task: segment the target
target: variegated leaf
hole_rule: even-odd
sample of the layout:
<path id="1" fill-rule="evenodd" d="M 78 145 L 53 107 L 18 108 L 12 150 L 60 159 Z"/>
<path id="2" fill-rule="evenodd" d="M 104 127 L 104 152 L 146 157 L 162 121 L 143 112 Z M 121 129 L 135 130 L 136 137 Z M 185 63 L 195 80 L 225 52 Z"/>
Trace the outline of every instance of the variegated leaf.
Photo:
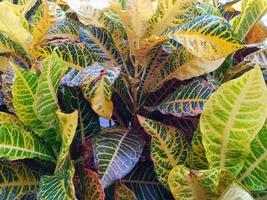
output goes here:
<path id="1" fill-rule="evenodd" d="M 96 153 L 96 160 L 98 169 L 103 187 L 106 188 L 114 182 L 120 179 L 130 172 L 134 167 L 138 161 L 142 151 L 143 145 L 142 138 L 138 132 L 120 128 L 105 128 L 107 129 L 102 129 L 101 133 L 93 138 L 93 147 Z"/>
<path id="2" fill-rule="evenodd" d="M 43 60 L 43 67 L 42 72 L 38 80 L 38 84 L 36 89 L 36 93 L 35 110 L 37 116 L 47 127 L 52 128 L 57 128 L 56 115 L 55 113 L 59 108 L 57 97 L 57 90 L 59 85 L 59 81 L 62 76 L 63 76 L 67 69 L 66 65 L 62 62 L 64 61 L 58 57 L 55 52 L 52 55 L 47 58 Z"/>
<path id="3" fill-rule="evenodd" d="M 66 64 L 71 67 L 75 66 L 75 67 L 79 68 L 83 68 L 88 66 L 95 62 L 97 60 L 95 55 L 87 48 L 85 44 L 78 42 L 74 42 L 70 41 L 67 39 L 58 39 L 41 46 L 36 47 L 32 50 L 32 54 L 36 57 L 43 59 L 47 58 L 51 55 L 53 51 L 55 51 L 59 57 L 63 59 Z"/>
<path id="4" fill-rule="evenodd" d="M 111 37 L 111 35 L 103 28 L 94 26 L 90 26 L 85 29 L 81 29 L 80 32 L 80 38 L 81 42 L 85 43 L 90 50 L 92 51 L 99 57 L 105 61 L 109 61 L 114 62 L 115 65 L 119 65 L 123 64 L 123 61 L 119 51 L 118 50 L 114 42 Z"/>
<path id="5" fill-rule="evenodd" d="M 152 158 L 154 162 L 154 168 L 157 176 L 162 183 L 168 188 L 168 176 L 171 169 L 179 164 L 183 164 L 187 157 L 190 147 L 185 138 L 176 128 L 170 127 L 153 120 L 139 116 L 138 115 L 138 119 L 140 123 L 144 128 L 147 133 L 152 136 L 151 149 Z"/>
<path id="6" fill-rule="evenodd" d="M 121 181 L 126 187 L 133 191 L 135 195 L 138 200 L 155 200 L 164 199 L 173 200 L 173 198 L 169 191 L 158 181 L 154 172 L 153 167 L 153 163 L 148 161 L 144 162 L 139 162 L 133 170 L 128 175 L 124 177 Z"/>
<path id="7" fill-rule="evenodd" d="M 81 177 L 82 181 L 83 199 L 86 200 L 105 200 L 105 195 L 104 188 L 102 187 L 100 179 L 98 175 L 93 171 L 89 169 L 85 169 L 85 171 L 83 177 Z"/>
<path id="8" fill-rule="evenodd" d="M 25 24 L 26 20 L 22 15 L 19 10 L 19 7 L 17 7 L 11 3 L 7 1 L 3 1 L 5 2 L 0 2 L 0 18 L 6 20 L 1 20 L 0 23 L 0 31 L 9 37 L 13 40 L 19 43 L 23 48 L 28 49 L 30 45 L 31 39 L 31 35 L 29 31 L 25 28 Z"/>
<path id="9" fill-rule="evenodd" d="M 117 182 L 119 183 L 116 183 L 115 190 L 115 200 L 137 200 L 136 196 L 135 195 L 131 190 L 122 183 L 121 182 Z"/>
<path id="10" fill-rule="evenodd" d="M 267 67 L 267 48 L 263 48 L 265 49 L 261 49 L 251 54 L 250 54 L 244 58 L 244 61 L 246 61 L 250 62 L 254 64 L 258 64 L 263 67 Z"/>
<path id="11" fill-rule="evenodd" d="M 2 33 L 0 33 L 0 53 L 7 53 L 12 55 L 16 58 L 20 60 L 27 68 L 31 62 L 30 58 L 28 54 L 22 46 L 18 43 L 12 40 L 8 37 L 6 36 Z"/>
<path id="12" fill-rule="evenodd" d="M 220 196 L 218 200 L 240 200 L 238 199 L 247 200 L 254 200 L 252 196 L 241 186 L 236 183 L 232 183 L 234 184 L 229 185 L 228 189 Z"/>
<path id="13" fill-rule="evenodd" d="M 56 17 L 49 9 L 48 1 L 43 1 L 43 6 L 41 7 L 45 10 L 43 10 L 43 14 L 41 18 L 33 29 L 33 41 L 32 45 L 34 46 L 39 45 L 44 38 L 48 31 L 53 25 L 56 20 Z"/>
<path id="14" fill-rule="evenodd" d="M 256 23 L 267 11 L 267 0 L 244 0 L 246 1 L 242 1 L 242 6 L 241 8 L 242 10 L 240 15 L 234 19 L 233 23 L 234 32 L 241 41 L 245 38 L 247 34 Z"/>
<path id="15" fill-rule="evenodd" d="M 76 130 L 78 122 L 78 112 L 77 110 L 70 114 L 66 114 L 59 111 L 56 112 L 56 115 L 58 119 L 59 123 L 59 130 L 62 142 L 59 154 L 57 159 L 57 163 L 56 167 L 55 172 L 64 171 L 62 170 L 66 169 L 66 161 L 68 161 L 68 158 L 70 154 L 70 146 L 73 140 Z"/>
<path id="16" fill-rule="evenodd" d="M 37 86 L 38 76 L 26 70 L 19 68 L 18 66 L 12 65 L 15 73 L 15 79 L 12 87 L 13 99 L 13 104 L 16 111 L 16 114 L 21 121 L 27 126 L 31 127 L 35 132 L 38 136 L 42 137 L 42 135 L 44 139 L 49 139 L 45 137 L 52 137 L 51 134 L 55 134 L 52 130 L 46 127 L 41 120 L 38 119 L 36 114 L 34 111 L 34 103 L 36 100 L 36 92 Z"/>
<path id="17" fill-rule="evenodd" d="M 15 109 L 12 101 L 13 101 L 12 87 L 14 78 L 14 73 L 12 69 L 12 68 L 9 67 L 5 73 L 1 75 L 2 77 L 2 84 L 3 98 L 4 102 L 7 107 L 8 111 L 12 113 L 15 113 Z"/>
<path id="18" fill-rule="evenodd" d="M 63 87 L 61 91 L 62 95 L 60 103 L 62 111 L 68 113 L 78 110 L 79 115 L 78 116 L 78 126 L 76 131 L 74 140 L 78 145 L 83 144 L 86 140 L 90 138 L 94 135 L 100 132 L 100 129 L 99 118 L 95 112 L 91 109 L 90 105 L 86 100 L 83 95 L 82 91 L 78 88 Z"/>
<path id="19" fill-rule="evenodd" d="M 75 193 L 75 191 L 73 183 L 74 171 L 74 167 L 72 163 L 70 163 L 70 166 L 64 171 L 59 172 L 52 176 L 47 176 L 47 175 L 42 177 L 40 183 L 40 188 L 37 197 L 38 200 L 76 200 Z"/>
<path id="20" fill-rule="evenodd" d="M 153 110 L 159 110 L 161 113 L 166 114 L 171 114 L 178 117 L 191 116 L 193 116 L 198 115 L 202 113 L 205 102 L 207 101 L 211 94 L 217 90 L 220 85 L 220 83 L 215 81 L 216 80 L 210 81 L 208 81 L 202 78 L 197 78 L 187 85 L 182 86 L 170 95 L 165 98 L 157 107 L 153 108 Z"/>
<path id="21" fill-rule="evenodd" d="M 249 151 L 249 145 L 262 127 L 267 116 L 267 109 L 266 105 L 267 99 L 267 90 L 261 71 L 259 67 L 256 67 L 238 78 L 224 84 L 214 93 L 211 96 L 204 106 L 204 110 L 200 119 L 200 125 L 202 136 L 202 141 L 206 151 L 207 159 L 211 168 L 228 169 L 235 177 L 240 171 L 244 165 L 244 161 Z"/>
<path id="22" fill-rule="evenodd" d="M 39 184 L 39 178 L 40 174 L 29 168 L 23 164 L 14 162 L 13 163 L 9 162 L 5 163 L 1 161 L 0 164 L 0 178 L 1 176 L 0 189 L 1 199 L 6 200 L 10 200 L 19 199 L 24 196 L 24 197 L 30 194 L 37 192 Z"/>
<path id="23" fill-rule="evenodd" d="M 234 37 L 233 31 L 229 23 L 223 18 L 218 17 L 216 16 L 206 15 L 198 17 L 191 21 L 177 28 L 173 35 L 177 41 L 184 45 L 185 48 L 194 55 L 198 57 L 207 59 L 208 60 L 217 60 L 223 58 L 240 49 L 244 47 L 243 46 L 238 39 Z"/>
<path id="24" fill-rule="evenodd" d="M 196 129 L 198 130 L 194 133 L 191 145 L 192 147 L 190 150 L 187 160 L 187 164 L 188 164 L 190 168 L 197 170 L 201 170 L 208 169 L 209 167 L 208 161 L 207 161 L 205 149 L 202 143 L 202 135 L 199 129 Z"/>
<path id="25" fill-rule="evenodd" d="M 255 200 L 266 200 L 267 196 L 267 191 L 262 191 L 260 192 L 256 192 L 252 193 L 253 196 Z"/>
<path id="26" fill-rule="evenodd" d="M 176 27 L 187 22 L 191 19 L 191 16 L 190 16 L 195 8 L 194 8 L 197 4 L 197 0 L 186 0 L 182 1 L 178 0 L 173 1 L 171 0 L 163 0 L 159 2 L 159 3 L 156 11 L 151 18 L 149 22 L 149 25 L 146 31 L 146 37 L 153 35 L 160 36 L 167 29 Z"/>
<path id="27" fill-rule="evenodd" d="M 251 191 L 262 191 L 267 189 L 267 133 L 267 121 L 266 121 L 263 127 L 256 137 L 252 142 L 250 146 L 250 152 L 248 156 L 246 157 L 244 166 L 238 176 L 238 180 L 242 182 L 244 186 L 245 186 Z"/>
<path id="28" fill-rule="evenodd" d="M 0 157 L 10 160 L 15 160 L 29 158 L 37 158 L 54 162 L 54 158 L 50 148 L 46 145 L 40 140 L 36 137 L 25 127 L 21 123 L 17 118 L 10 114 L 0 112 L 1 119 L 0 124 Z"/>
<path id="29" fill-rule="evenodd" d="M 214 191 L 216 191 L 219 184 L 220 176 L 220 171 L 218 170 L 203 170 L 199 171 L 191 170 L 186 167 L 182 165 L 178 165 L 178 166 L 172 169 L 169 175 L 168 182 L 171 191 L 173 195 L 176 200 L 198 200 L 202 199 L 209 200 L 215 200 L 217 199 L 215 193 L 214 195 Z"/>

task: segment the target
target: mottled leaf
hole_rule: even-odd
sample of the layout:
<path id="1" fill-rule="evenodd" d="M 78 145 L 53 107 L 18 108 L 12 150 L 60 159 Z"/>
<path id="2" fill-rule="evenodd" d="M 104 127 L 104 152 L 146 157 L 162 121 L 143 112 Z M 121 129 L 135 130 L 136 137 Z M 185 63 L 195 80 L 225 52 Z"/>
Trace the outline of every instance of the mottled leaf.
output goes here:
<path id="1" fill-rule="evenodd" d="M 153 120 L 139 116 L 138 115 L 138 119 L 140 123 L 144 128 L 147 133 L 152 136 L 151 148 L 151 152 L 152 158 L 154 162 L 154 168 L 157 176 L 162 183 L 167 187 L 168 183 L 168 176 L 171 169 L 179 164 L 183 164 L 187 157 L 190 147 L 185 138 L 176 128 L 170 127 Z"/>
<path id="2" fill-rule="evenodd" d="M 229 23 L 223 18 L 218 17 L 216 16 L 207 15 L 198 17 L 191 21 L 177 28 L 174 34 L 174 36 L 178 42 L 179 42 L 190 52 L 194 55 L 198 57 L 203 58 L 210 60 L 217 60 L 221 58 L 224 58 L 230 54 L 233 53 L 239 49 L 243 48 L 243 46 L 233 34 L 233 31 Z"/>
<path id="3" fill-rule="evenodd" d="M 115 200 L 135 200 L 137 199 L 134 193 L 127 187 L 123 184 L 123 183 L 120 182 L 116 183 L 115 190 Z"/>
<path id="4" fill-rule="evenodd" d="M 204 110 L 200 119 L 200 125 L 202 136 L 202 141 L 206 151 L 206 156 L 211 168 L 227 169 L 235 176 L 239 173 L 243 166 L 245 157 L 248 155 L 250 143 L 261 129 L 267 116 L 267 109 L 266 105 L 267 97 L 267 89 L 259 66 L 254 68 L 240 77 L 224 84 L 214 93 L 211 96 L 204 106 Z"/>
<path id="5" fill-rule="evenodd" d="M 246 61 L 250 62 L 254 64 L 259 64 L 260 66 L 267 67 L 267 48 L 263 49 L 261 49 L 251 54 L 250 54 L 244 58 L 244 61 Z"/>

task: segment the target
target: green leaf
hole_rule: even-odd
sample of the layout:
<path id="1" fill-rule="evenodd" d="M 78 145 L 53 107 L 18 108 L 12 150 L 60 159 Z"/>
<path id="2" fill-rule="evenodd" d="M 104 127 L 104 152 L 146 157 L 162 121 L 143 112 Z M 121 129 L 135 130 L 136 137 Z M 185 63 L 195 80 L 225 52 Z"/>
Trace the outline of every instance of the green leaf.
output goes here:
<path id="1" fill-rule="evenodd" d="M 166 186 L 168 185 L 168 176 L 171 169 L 179 164 L 183 164 L 187 157 L 190 147 L 185 138 L 176 128 L 170 127 L 153 120 L 139 116 L 138 115 L 138 119 L 140 123 L 144 128 L 147 133 L 152 136 L 151 148 L 151 152 L 152 158 L 154 162 L 154 168 L 157 176 L 162 183 Z"/>
<path id="2" fill-rule="evenodd" d="M 123 183 L 120 182 L 116 183 L 115 190 L 115 200 L 135 200 L 137 199 L 134 193 L 127 187 L 123 184 Z"/>
<path id="3" fill-rule="evenodd" d="M 17 118 L 10 114 L 0 112 L 1 119 L 0 126 L 0 157 L 5 158 L 9 160 L 15 160 L 29 158 L 38 158 L 43 160 L 54 161 L 53 155 L 49 148 L 44 144 L 27 129 L 21 123 Z"/>
<path id="4" fill-rule="evenodd" d="M 8 200 L 20 199 L 23 196 L 37 192 L 39 184 L 39 174 L 33 170 L 29 169 L 28 167 L 21 163 L 13 162 L 14 163 L 9 162 L 5 162 L 5 163 L 1 161 L 0 164 L 1 181 L 0 186 L 1 199 Z"/>
<path id="5" fill-rule="evenodd" d="M 69 167 L 69 169 L 57 173 L 53 176 L 43 176 L 41 179 L 40 183 L 40 187 L 37 198 L 39 200 L 76 200 L 75 193 L 75 191 L 73 183 L 74 171 L 74 167 L 72 163 L 71 163 Z"/>
<path id="6" fill-rule="evenodd" d="M 200 125 L 202 136 L 202 141 L 206 151 L 206 156 L 211 168 L 228 169 L 235 177 L 240 171 L 244 164 L 244 160 L 248 154 L 249 150 L 249 146 L 251 142 L 263 126 L 265 120 L 267 115 L 267 109 L 266 105 L 267 99 L 267 90 L 261 71 L 259 67 L 256 67 L 242 76 L 241 77 L 223 84 L 209 99 L 206 103 L 200 119 Z"/>
<path id="7" fill-rule="evenodd" d="M 198 17 L 191 21 L 177 28 L 174 34 L 175 39 L 179 42 L 190 52 L 197 57 L 204 58 L 208 60 L 217 60 L 221 58 L 224 58 L 234 52 L 244 47 L 233 34 L 233 31 L 229 23 L 223 18 L 218 17 L 216 16 L 206 15 Z"/>
<path id="8" fill-rule="evenodd" d="M 231 184 L 225 192 L 220 196 L 218 200 L 236 200 L 240 199 L 245 200 L 253 200 L 253 197 L 244 189 L 236 183 L 232 183 L 234 184 Z"/>
<path id="9" fill-rule="evenodd" d="M 62 111 L 68 113 L 78 110 L 79 115 L 78 116 L 78 126 L 75 135 L 74 141 L 79 144 L 79 146 L 84 143 L 84 141 L 90 138 L 94 135 L 100 132 L 100 128 L 99 119 L 98 115 L 91 109 L 90 105 L 86 100 L 83 95 L 82 91 L 78 88 L 63 87 L 61 91 L 62 95 L 62 98 L 60 103 L 62 108 Z"/>
<path id="10" fill-rule="evenodd" d="M 214 80 L 215 81 L 206 81 L 205 79 L 201 78 L 197 78 L 187 85 L 184 85 L 179 88 L 171 94 L 164 99 L 157 107 L 153 108 L 153 110 L 159 110 L 161 113 L 166 114 L 171 114 L 178 117 L 190 116 L 194 116 L 200 114 L 203 110 L 204 105 L 212 93 L 216 91 L 220 84 Z"/>
<path id="11" fill-rule="evenodd" d="M 251 151 L 250 152 L 250 153 L 246 158 L 244 166 L 238 176 L 238 180 L 242 182 L 244 186 L 245 186 L 251 191 L 259 191 L 266 190 L 267 188 L 267 133 L 267 121 L 266 121 L 263 127 L 256 137 L 252 142 L 250 146 Z"/>
<path id="12" fill-rule="evenodd" d="M 267 0 L 246 0 L 242 2 L 242 10 L 240 15 L 234 19 L 233 23 L 234 32 L 241 41 L 243 41 L 246 36 L 251 29 L 256 23 L 267 11 Z"/>
<path id="13" fill-rule="evenodd" d="M 85 44 L 78 42 L 73 42 L 68 40 L 62 39 L 58 39 L 41 46 L 36 47 L 32 50 L 32 54 L 36 57 L 43 59 L 47 58 L 51 55 L 53 51 L 55 51 L 59 57 L 63 59 L 66 64 L 71 67 L 75 66 L 77 68 L 89 66 L 90 65 L 97 60 L 91 50 L 87 48 Z"/>
<path id="14" fill-rule="evenodd" d="M 67 159 L 69 156 L 70 146 L 73 140 L 76 130 L 78 122 L 78 112 L 77 110 L 70 114 L 66 114 L 59 111 L 56 112 L 56 115 L 58 119 L 59 123 L 59 130 L 62 142 L 59 154 L 57 159 L 57 163 L 56 167 L 55 172 L 58 172 L 63 170 L 67 167 L 65 167 Z"/>
<path id="15" fill-rule="evenodd" d="M 124 177 L 121 181 L 126 187 L 133 191 L 135 195 L 138 200 L 149 200 L 153 199 L 157 200 L 160 199 L 173 200 L 173 198 L 169 191 L 158 181 L 154 172 L 153 167 L 153 163 L 149 161 L 145 161 L 147 162 L 139 162 L 133 170 L 128 175 Z"/>
<path id="16" fill-rule="evenodd" d="M 110 61 L 114 62 L 115 65 L 119 65 L 123 64 L 123 61 L 121 57 L 120 53 L 116 47 L 116 46 L 109 33 L 103 28 L 98 27 L 94 26 L 90 26 L 85 29 L 80 29 L 80 38 L 81 42 L 85 43 L 90 50 L 95 54 L 102 59 L 106 61 Z"/>
<path id="17" fill-rule="evenodd" d="M 35 132 L 38 136 L 45 138 L 45 136 L 43 135 L 51 134 L 52 130 L 46 127 L 41 120 L 38 119 L 36 114 L 34 111 L 34 102 L 36 101 L 36 97 L 35 93 L 37 88 L 38 76 L 32 73 L 31 72 L 18 67 L 18 66 L 13 65 L 12 64 L 15 75 L 15 79 L 13 83 L 12 89 L 13 97 L 13 104 L 16 111 L 16 114 L 20 120 L 21 121 L 27 126 L 31 127 Z"/>
<path id="18" fill-rule="evenodd" d="M 81 176 L 82 181 L 82 185 L 83 197 L 84 200 L 105 200 L 105 194 L 104 189 L 101 184 L 101 182 L 98 175 L 93 171 L 89 169 L 85 169 L 85 170 L 82 177 Z"/>
<path id="19" fill-rule="evenodd" d="M 193 136 L 192 142 L 191 145 L 192 147 L 189 153 L 187 160 L 187 164 L 188 164 L 190 168 L 197 170 L 209 169 L 207 168 L 209 168 L 208 161 L 207 161 L 205 149 L 202 143 L 202 135 L 199 129 L 197 129 Z"/>
<path id="20" fill-rule="evenodd" d="M 66 65 L 64 64 L 62 59 L 60 59 L 54 52 L 51 56 L 43 60 L 43 65 L 42 72 L 38 80 L 38 84 L 36 90 L 36 94 L 35 109 L 37 117 L 48 127 L 51 128 L 57 128 L 56 115 L 55 113 L 59 108 L 57 97 L 57 91 L 59 84 L 60 78 L 63 76 L 67 69 Z"/>
<path id="21" fill-rule="evenodd" d="M 220 170 L 203 170 L 199 171 L 191 170 L 186 167 L 182 165 L 179 165 L 174 168 L 171 171 L 168 178 L 168 183 L 171 191 L 173 195 L 176 200 L 198 200 L 202 199 L 209 200 L 215 200 L 216 198 L 216 194 L 215 196 L 214 191 L 216 191 L 219 184 L 220 176 Z"/>
<path id="22" fill-rule="evenodd" d="M 96 160 L 98 169 L 103 187 L 106 188 L 114 182 L 120 179 L 130 172 L 139 160 L 142 151 L 143 143 L 142 138 L 138 132 L 125 129 L 121 128 L 105 128 L 107 129 L 102 129 L 101 133 L 93 138 L 93 147 L 96 153 Z"/>
<path id="23" fill-rule="evenodd" d="M 260 192 L 256 192 L 252 193 L 255 200 L 265 200 L 267 196 L 267 191 L 262 191 Z"/>

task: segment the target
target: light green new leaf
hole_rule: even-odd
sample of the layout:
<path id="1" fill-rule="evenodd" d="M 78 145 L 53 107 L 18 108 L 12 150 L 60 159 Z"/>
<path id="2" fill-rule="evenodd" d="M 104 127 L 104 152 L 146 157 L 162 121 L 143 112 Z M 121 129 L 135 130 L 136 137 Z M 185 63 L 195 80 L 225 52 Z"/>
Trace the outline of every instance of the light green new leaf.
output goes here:
<path id="1" fill-rule="evenodd" d="M 59 84 L 60 78 L 63 76 L 67 69 L 66 65 L 64 64 L 62 59 L 59 58 L 56 54 L 57 53 L 53 53 L 52 55 L 44 60 L 43 61 L 43 65 L 42 72 L 38 80 L 38 84 L 36 89 L 36 93 L 35 110 L 37 116 L 47 127 L 52 128 L 57 128 L 56 115 L 55 113 L 59 108 L 57 97 L 57 91 Z"/>
<path id="2" fill-rule="evenodd" d="M 200 119 L 200 126 L 203 139 L 201 139 L 206 150 L 206 156 L 211 168 L 228 169 L 235 177 L 240 171 L 244 165 L 244 161 L 249 152 L 250 144 L 262 127 L 267 116 L 267 109 L 266 105 L 267 99 L 267 89 L 259 66 L 255 68 L 236 79 L 223 84 L 215 93 L 214 92 L 204 106 L 204 110 Z"/>
<path id="3" fill-rule="evenodd" d="M 267 121 L 266 121 L 263 127 L 256 137 L 252 142 L 250 148 L 251 149 L 250 153 L 246 159 L 245 162 L 243 169 L 241 171 L 238 176 L 238 180 L 242 182 L 250 191 L 262 191 L 267 189 Z"/>
<path id="4" fill-rule="evenodd" d="M 12 64 L 15 75 L 15 79 L 13 83 L 12 89 L 13 97 L 13 104 L 16 111 L 16 114 L 20 120 L 21 121 L 27 126 L 31 127 L 35 132 L 38 136 L 42 137 L 43 135 L 46 140 L 47 139 L 44 135 L 46 135 L 53 132 L 54 131 L 50 129 L 45 126 L 42 121 L 38 119 L 35 112 L 34 111 L 34 103 L 36 100 L 36 94 L 35 96 L 37 86 L 38 76 L 30 72 Z"/>
<path id="5" fill-rule="evenodd" d="M 219 184 L 220 176 L 220 170 L 203 170 L 199 171 L 191 170 L 186 167 L 182 165 L 179 165 L 174 168 L 171 171 L 169 175 L 168 180 L 169 187 L 173 195 L 176 200 L 215 200 L 217 199 L 215 194 L 213 193 L 216 192 L 216 191 Z"/>
<path id="6" fill-rule="evenodd" d="M 147 133 L 152 136 L 151 149 L 152 158 L 154 162 L 154 166 L 156 174 L 160 181 L 166 186 L 168 185 L 168 177 L 170 170 L 179 164 L 183 164 L 185 161 L 190 148 L 190 146 L 185 139 L 185 138 L 176 128 L 165 125 L 153 120 L 139 116 L 138 115 L 138 119 L 140 123 L 144 128 Z"/>
<path id="7" fill-rule="evenodd" d="M 192 141 L 192 147 L 190 151 L 187 159 L 187 163 L 190 167 L 190 168 L 198 170 L 208 169 L 209 168 L 208 161 L 207 161 L 205 149 L 202 143 L 202 135 L 199 129 L 194 133 Z"/>
<path id="8" fill-rule="evenodd" d="M 76 130 L 78 122 L 78 112 L 77 110 L 70 114 L 66 114 L 59 111 L 56 112 L 56 113 L 59 123 L 60 134 L 62 142 L 60 151 L 57 159 L 57 163 L 55 171 L 56 172 L 63 171 L 61 170 L 65 169 L 65 164 L 69 155 L 70 146 L 73 140 Z"/>
<path id="9" fill-rule="evenodd" d="M 76 200 L 75 193 L 75 191 L 73 183 L 74 171 L 74 167 L 72 163 L 70 163 L 70 166 L 64 171 L 59 172 L 57 173 L 53 176 L 43 176 L 41 179 L 40 184 L 40 188 L 37 197 L 38 200 Z"/>
<path id="10" fill-rule="evenodd" d="M 225 192 L 220 196 L 218 200 L 254 200 L 253 198 L 246 190 L 236 183 L 232 183 L 234 184 L 231 184 Z"/>
<path id="11" fill-rule="evenodd" d="M 0 157 L 10 160 L 15 160 L 29 158 L 37 158 L 50 161 L 54 161 L 53 155 L 49 148 L 33 135 L 33 133 L 26 129 L 22 124 L 17 118 L 10 114 L 0 112 L 1 119 L 0 126 Z"/>
<path id="12" fill-rule="evenodd" d="M 247 34 L 260 18 L 267 12 L 267 0 L 243 0 L 242 3 L 242 9 L 241 14 L 235 18 L 232 24 L 233 24 L 233 26 L 234 32 L 241 41 L 243 41 Z"/>
<path id="13" fill-rule="evenodd" d="M 191 21 L 177 28 L 173 35 L 176 39 L 179 42 L 191 53 L 198 57 L 203 58 L 210 60 L 217 60 L 221 58 L 224 58 L 234 52 L 244 47 L 233 34 L 233 31 L 229 23 L 223 18 L 218 17 L 216 16 L 206 15 L 198 17 Z"/>
<path id="14" fill-rule="evenodd" d="M 6 163 L 0 162 L 0 178 L 1 176 L 0 189 L 1 199 L 6 200 L 10 200 L 19 199 L 23 196 L 37 192 L 39 184 L 39 174 L 33 170 L 31 170 L 26 166 L 24 164 L 20 163 L 12 162 L 14 163 L 8 162 Z"/>
<path id="15" fill-rule="evenodd" d="M 121 128 L 118 128 L 110 128 L 102 129 L 101 133 L 93 138 L 93 148 L 96 153 L 96 159 L 98 170 L 101 180 L 103 187 L 106 188 L 114 182 L 120 179 L 129 173 L 134 167 L 138 161 L 140 157 L 143 147 L 143 140 L 141 135 L 139 132 Z"/>

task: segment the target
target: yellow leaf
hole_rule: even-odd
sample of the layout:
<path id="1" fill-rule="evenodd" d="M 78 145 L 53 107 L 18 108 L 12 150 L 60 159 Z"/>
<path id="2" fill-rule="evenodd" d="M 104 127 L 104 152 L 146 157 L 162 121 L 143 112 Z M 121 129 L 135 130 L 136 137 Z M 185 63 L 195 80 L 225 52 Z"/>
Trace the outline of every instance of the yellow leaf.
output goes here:
<path id="1" fill-rule="evenodd" d="M 25 28 L 25 20 L 23 20 L 23 16 L 21 16 L 20 17 L 18 8 L 14 7 L 14 5 L 9 2 L 5 1 L 0 3 L 0 31 L 15 41 L 19 42 L 25 49 L 29 49 L 28 48 L 31 41 L 31 35 L 29 31 Z"/>

